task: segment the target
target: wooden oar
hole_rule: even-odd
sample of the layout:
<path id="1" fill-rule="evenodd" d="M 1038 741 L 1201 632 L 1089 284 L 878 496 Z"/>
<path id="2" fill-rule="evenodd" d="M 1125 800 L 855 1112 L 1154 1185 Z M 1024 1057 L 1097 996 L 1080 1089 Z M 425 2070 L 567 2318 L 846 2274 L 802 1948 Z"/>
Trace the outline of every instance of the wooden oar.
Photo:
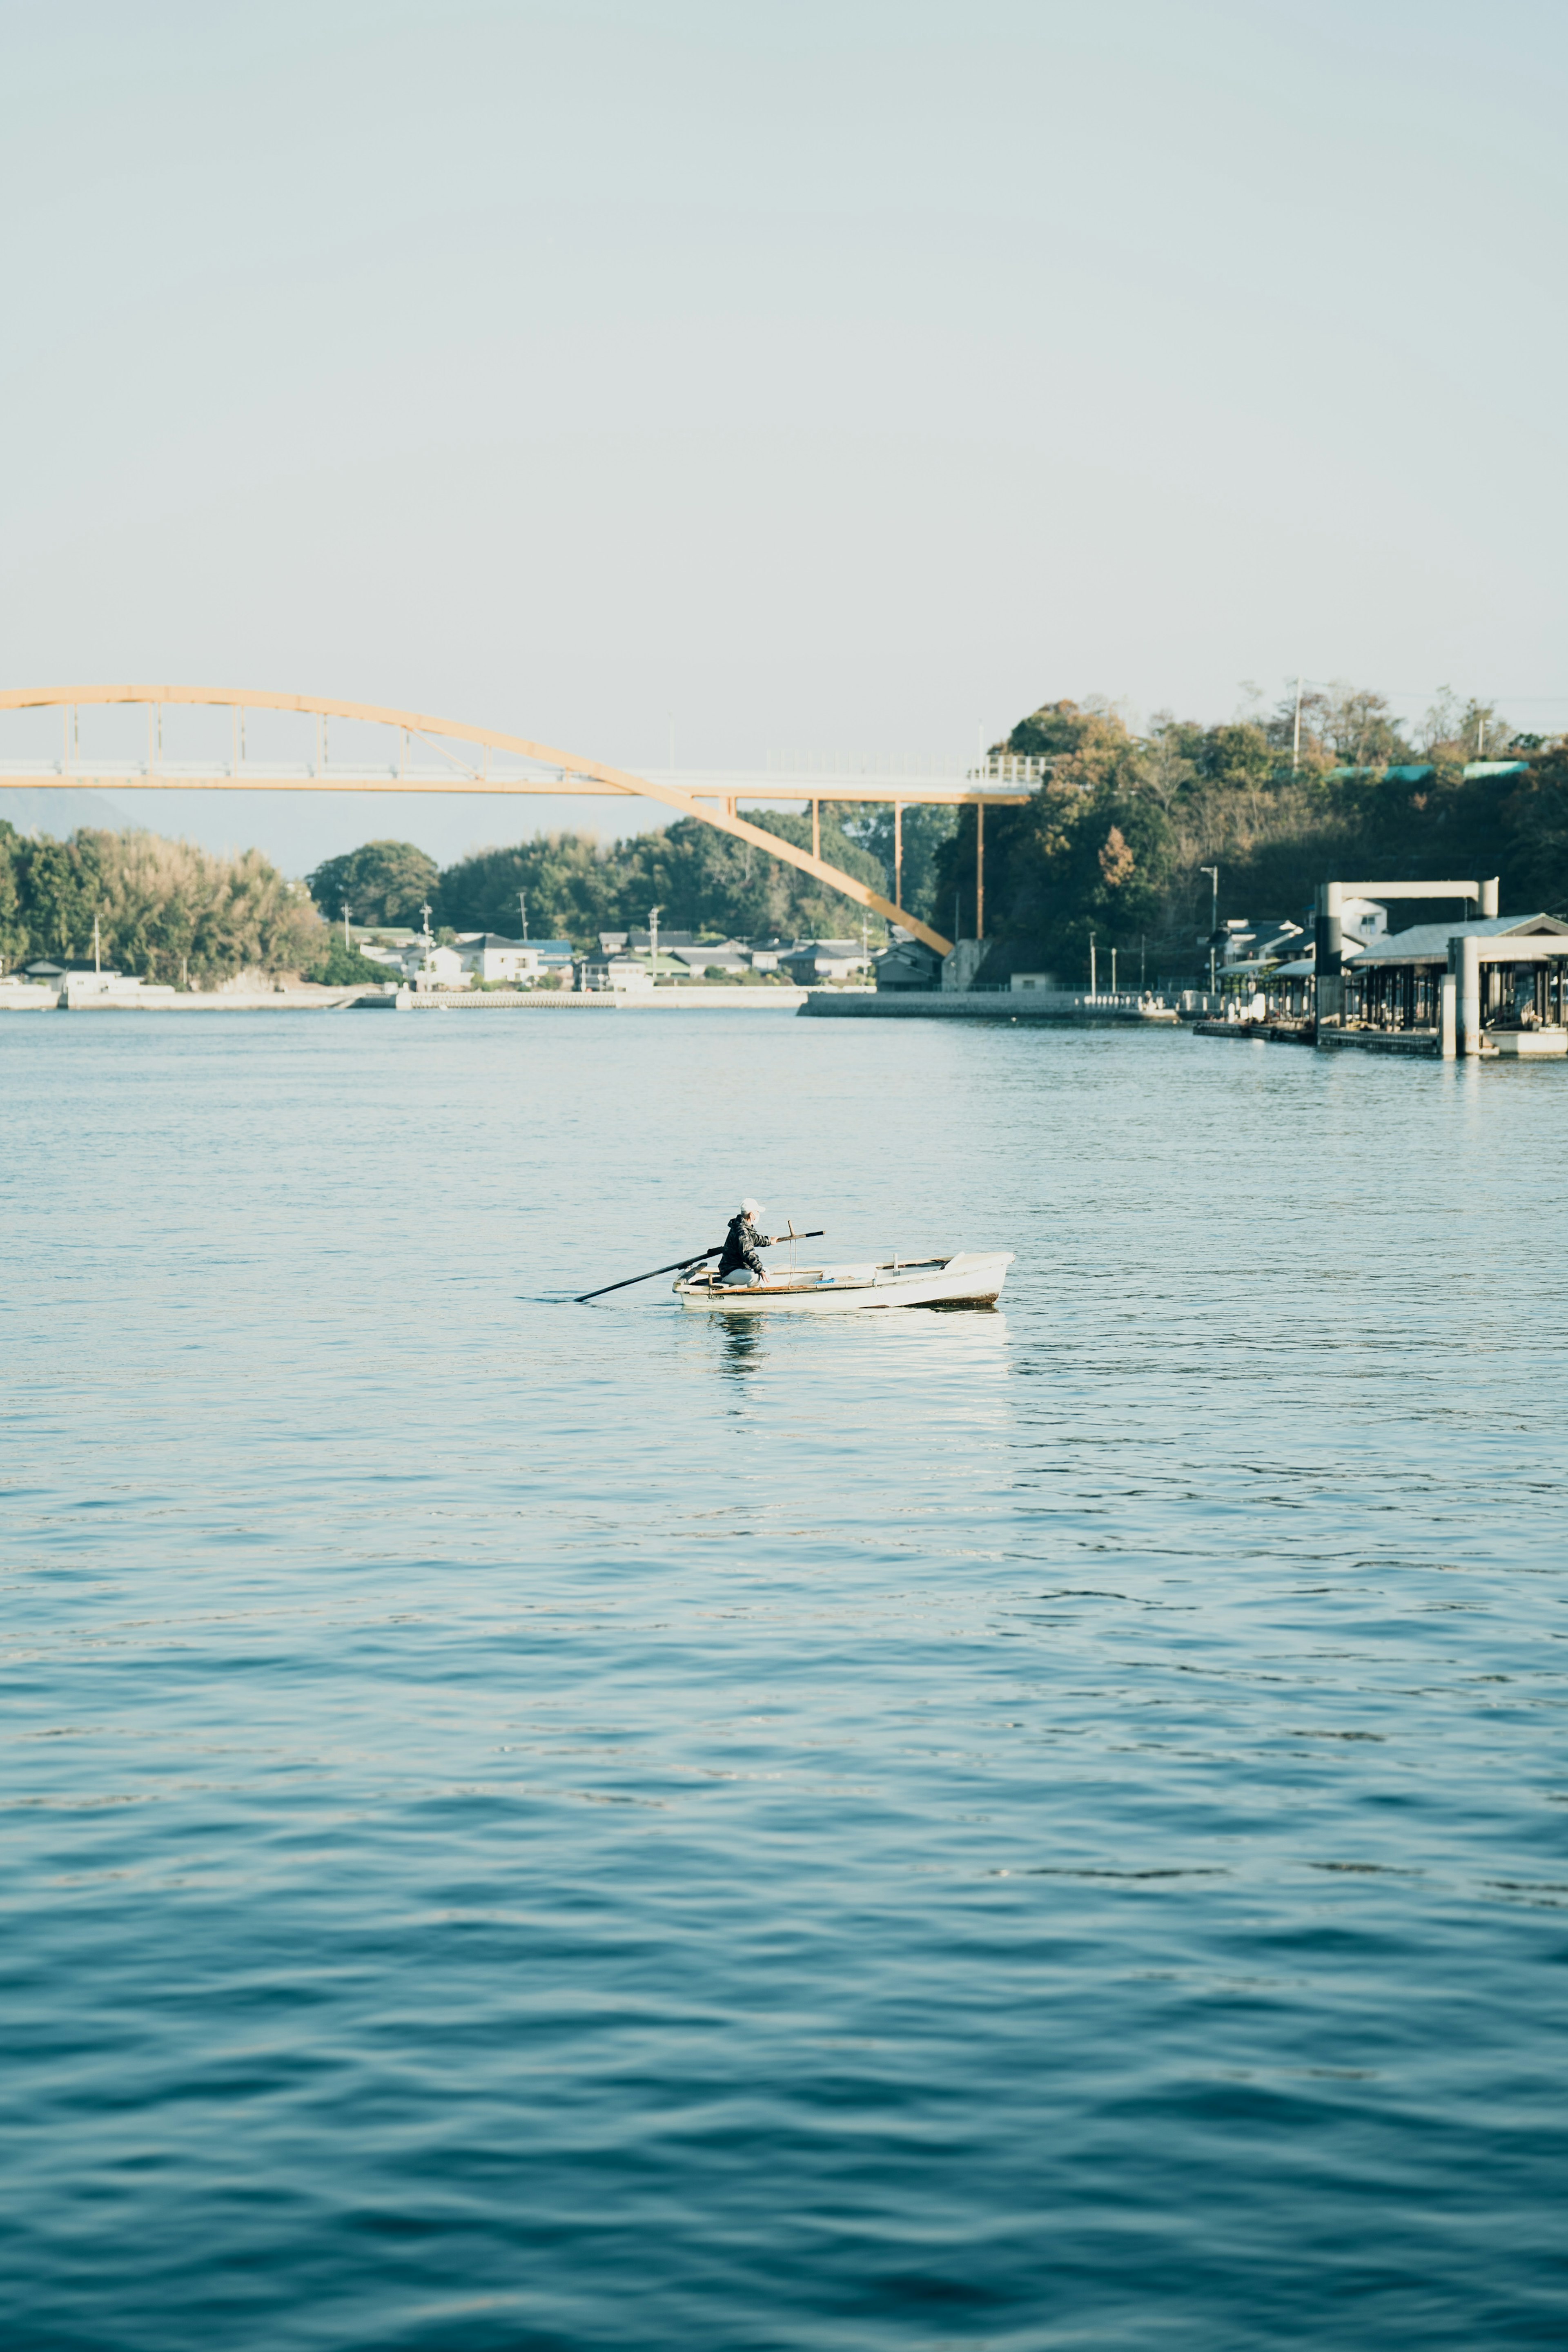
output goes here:
<path id="1" fill-rule="evenodd" d="M 688 1257 L 578 1296 L 573 1303 L 584 1303 L 622 1287 L 631 1286 L 666 1272 L 686 1270 L 721 1254 L 724 1244 L 718 1244 Z M 815 1229 L 808 1234 L 774 1236 L 762 1242 L 761 1246 L 773 1246 L 777 1242 L 792 1239 L 824 1237 L 824 1229 Z"/>

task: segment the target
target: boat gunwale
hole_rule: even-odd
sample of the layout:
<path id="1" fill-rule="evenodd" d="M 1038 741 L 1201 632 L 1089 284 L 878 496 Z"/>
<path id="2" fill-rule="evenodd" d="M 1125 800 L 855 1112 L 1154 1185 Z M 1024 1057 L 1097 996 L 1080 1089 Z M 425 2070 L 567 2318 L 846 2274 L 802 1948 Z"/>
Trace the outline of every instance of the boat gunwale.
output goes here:
<path id="1" fill-rule="evenodd" d="M 855 1280 L 827 1278 L 828 1268 L 800 1270 L 815 1276 L 812 1279 L 773 1280 L 767 1276 L 756 1284 L 730 1285 L 719 1280 L 710 1270 L 677 1277 L 671 1289 L 683 1299 L 727 1307 L 759 1306 L 771 1300 L 809 1296 L 844 1297 L 862 1294 L 894 1294 L 940 1280 L 944 1271 L 967 1257 L 980 1261 L 1001 1259 L 1005 1267 L 1012 1264 L 1013 1252 L 961 1252 L 919 1260 L 871 1262 L 868 1276 Z M 942 1305 L 996 1305 L 1006 1272 L 992 1288 L 931 1303 Z M 879 1280 L 884 1275 L 894 1279 Z"/>

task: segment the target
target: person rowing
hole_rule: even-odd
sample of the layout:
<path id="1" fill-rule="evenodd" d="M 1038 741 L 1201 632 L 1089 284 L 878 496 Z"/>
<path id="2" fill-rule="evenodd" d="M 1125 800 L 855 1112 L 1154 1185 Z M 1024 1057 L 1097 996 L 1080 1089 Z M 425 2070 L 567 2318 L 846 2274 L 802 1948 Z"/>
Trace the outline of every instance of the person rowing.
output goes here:
<path id="1" fill-rule="evenodd" d="M 763 1235 L 753 1222 L 763 1213 L 761 1205 L 749 1196 L 742 1202 L 739 1212 L 730 1222 L 715 1277 L 716 1281 L 741 1287 L 763 1278 L 766 1271 L 759 1252 L 775 1238 Z"/>
<path id="2" fill-rule="evenodd" d="M 762 1213 L 759 1204 L 748 1198 L 730 1223 L 726 1242 L 648 1271 L 578 1295 L 576 1303 L 587 1303 L 665 1273 L 689 1274 L 693 1268 L 705 1267 L 710 1259 L 719 1259 L 719 1270 L 711 1278 L 706 1272 L 698 1278 L 706 1286 L 723 1282 L 728 1286 L 747 1286 L 761 1280 L 765 1273 L 758 1252 L 787 1238 L 793 1242 L 823 1237 L 822 1228 L 797 1234 L 791 1221 L 785 1235 L 768 1237 L 758 1232 L 752 1221 Z"/>

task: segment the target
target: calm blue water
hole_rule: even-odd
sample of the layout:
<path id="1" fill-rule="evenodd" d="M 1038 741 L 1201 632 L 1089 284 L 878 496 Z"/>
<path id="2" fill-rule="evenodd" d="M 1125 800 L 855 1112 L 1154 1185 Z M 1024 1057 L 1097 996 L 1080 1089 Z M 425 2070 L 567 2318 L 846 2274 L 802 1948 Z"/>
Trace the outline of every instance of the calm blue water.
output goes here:
<path id="1" fill-rule="evenodd" d="M 11 2352 L 522 2352 L 522 2347 L 1328 2347 L 1551 2346 L 1568 2341 L 1564 1423 L 1568 1067 L 1446 1068 L 1157 1036 L 822 1024 L 766 1016 L 45 1016 L 0 1025 L 5 1278 L 1 2294 Z M 711 1242 L 743 1189 L 847 1255 L 964 1243 L 1018 1251 L 1003 1313 L 706 1326 L 654 1286 L 582 1309 L 559 1294 Z"/>

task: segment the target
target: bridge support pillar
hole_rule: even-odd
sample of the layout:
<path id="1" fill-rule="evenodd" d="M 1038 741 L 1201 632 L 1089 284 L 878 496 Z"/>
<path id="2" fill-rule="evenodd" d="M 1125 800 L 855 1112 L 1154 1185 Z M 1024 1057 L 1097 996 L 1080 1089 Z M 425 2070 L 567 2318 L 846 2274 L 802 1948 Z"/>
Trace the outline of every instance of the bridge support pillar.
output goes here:
<path id="1" fill-rule="evenodd" d="M 977 941 L 984 941 L 984 802 L 977 802 Z"/>

